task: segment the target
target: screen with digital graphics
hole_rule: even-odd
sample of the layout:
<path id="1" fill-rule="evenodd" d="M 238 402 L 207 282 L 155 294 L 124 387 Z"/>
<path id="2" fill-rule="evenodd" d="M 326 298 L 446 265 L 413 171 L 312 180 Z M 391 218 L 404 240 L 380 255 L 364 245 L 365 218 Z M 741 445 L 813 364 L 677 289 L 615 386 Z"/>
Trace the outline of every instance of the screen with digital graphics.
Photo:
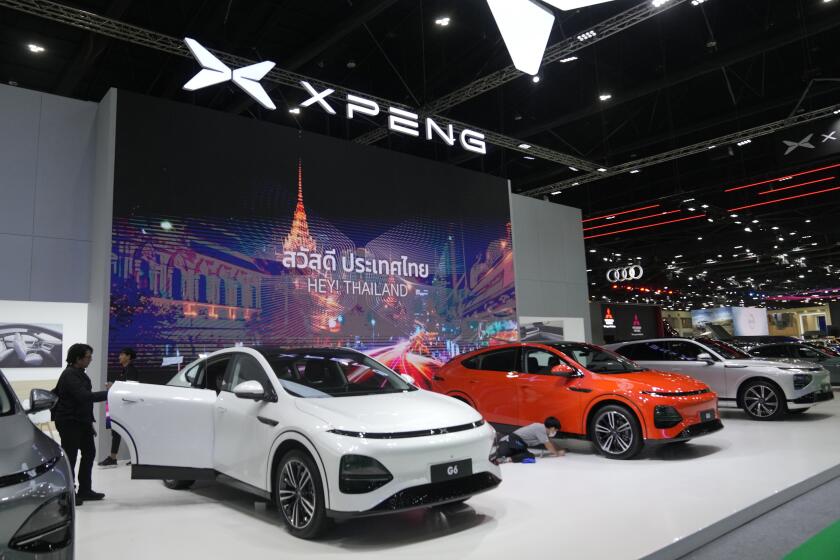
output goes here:
<path id="1" fill-rule="evenodd" d="M 118 97 L 112 252 L 109 352 L 111 359 L 124 345 L 136 348 L 141 371 L 156 371 L 161 380 L 201 354 L 232 345 L 343 346 L 359 349 L 426 385 L 436 367 L 464 350 L 517 338 L 508 187 L 503 180 L 430 161 L 196 107 L 120 92 Z"/>

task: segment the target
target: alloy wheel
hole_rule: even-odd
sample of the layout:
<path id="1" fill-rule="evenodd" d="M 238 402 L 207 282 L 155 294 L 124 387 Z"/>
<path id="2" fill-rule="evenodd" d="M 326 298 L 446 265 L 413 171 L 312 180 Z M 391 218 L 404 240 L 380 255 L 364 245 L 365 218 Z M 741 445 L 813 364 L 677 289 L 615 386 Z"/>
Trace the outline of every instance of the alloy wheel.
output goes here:
<path id="1" fill-rule="evenodd" d="M 751 415 L 760 418 L 767 418 L 775 414 L 779 407 L 778 395 L 769 387 L 765 385 L 755 385 L 747 389 L 744 395 L 744 403 L 747 410 Z"/>
<path id="2" fill-rule="evenodd" d="M 595 427 L 596 439 L 599 446 L 604 452 L 615 455 L 618 455 L 629 450 L 633 444 L 634 435 L 630 420 L 624 415 L 617 411 L 611 410 L 600 416 L 597 421 Z"/>
<path id="3" fill-rule="evenodd" d="M 278 491 L 280 506 L 287 521 L 294 529 L 304 529 L 311 523 L 316 507 L 316 489 L 312 474 L 307 466 L 301 461 L 297 459 L 290 459 L 285 464 L 281 472 Z"/>

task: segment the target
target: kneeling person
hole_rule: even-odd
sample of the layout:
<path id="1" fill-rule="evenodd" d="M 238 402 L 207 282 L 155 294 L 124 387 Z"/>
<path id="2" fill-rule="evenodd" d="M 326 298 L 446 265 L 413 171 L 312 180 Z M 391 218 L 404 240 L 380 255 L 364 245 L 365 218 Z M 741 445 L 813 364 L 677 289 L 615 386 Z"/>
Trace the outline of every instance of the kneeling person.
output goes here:
<path id="1" fill-rule="evenodd" d="M 515 462 L 521 462 L 526 459 L 533 459 L 534 455 L 528 449 L 544 446 L 553 457 L 565 455 L 565 450 L 556 448 L 550 439 L 556 436 L 561 426 L 559 420 L 554 417 L 547 417 L 543 424 L 534 423 L 519 428 L 512 433 L 501 438 L 495 456 L 495 462 L 505 462 L 506 459 Z"/>

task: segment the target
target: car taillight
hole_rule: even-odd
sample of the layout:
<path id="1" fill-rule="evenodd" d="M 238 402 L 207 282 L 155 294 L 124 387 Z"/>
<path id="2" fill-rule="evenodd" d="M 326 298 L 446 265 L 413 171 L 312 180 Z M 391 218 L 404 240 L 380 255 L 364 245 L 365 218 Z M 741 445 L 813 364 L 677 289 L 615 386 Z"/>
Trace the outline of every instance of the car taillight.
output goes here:
<path id="1" fill-rule="evenodd" d="M 655 407 L 654 412 L 654 424 L 656 428 L 670 428 L 680 423 L 684 419 L 674 407 L 660 405 Z"/>
<path id="2" fill-rule="evenodd" d="M 392 480 L 393 476 L 380 462 L 373 458 L 360 455 L 344 455 L 340 462 L 339 485 L 341 492 L 349 494 L 358 494 L 370 492 L 386 484 Z"/>
<path id="3" fill-rule="evenodd" d="M 72 526 L 73 516 L 72 507 L 69 495 L 65 493 L 49 500 L 39 507 L 24 523 L 9 542 L 10 549 L 33 553 L 46 553 L 66 547 L 70 544 L 72 537 Z"/>

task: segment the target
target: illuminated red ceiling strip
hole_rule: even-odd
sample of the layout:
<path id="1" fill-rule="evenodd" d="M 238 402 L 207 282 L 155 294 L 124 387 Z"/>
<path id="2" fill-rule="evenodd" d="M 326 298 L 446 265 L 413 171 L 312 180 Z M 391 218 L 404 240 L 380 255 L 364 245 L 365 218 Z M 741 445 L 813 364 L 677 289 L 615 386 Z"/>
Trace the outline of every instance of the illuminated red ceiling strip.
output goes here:
<path id="1" fill-rule="evenodd" d="M 604 215 L 596 217 L 585 219 L 581 221 L 585 223 L 585 222 L 602 219 L 606 218 L 625 214 L 644 210 L 659 207 L 659 204 L 651 205 L 633 209 Z"/>
<path id="2" fill-rule="evenodd" d="M 604 228 L 609 227 L 616 225 L 648 219 L 658 217 L 664 215 L 676 213 L 681 212 L 681 210 L 672 210 L 670 211 L 665 211 L 654 214 L 624 220 L 616 222 L 610 222 L 606 224 L 602 224 L 597 226 L 593 226 L 583 229 L 583 231 L 587 231 L 591 230 Z"/>
<path id="3" fill-rule="evenodd" d="M 737 211 L 755 207 L 767 205 L 790 200 L 811 196 L 825 193 L 840 190 L 840 186 L 832 188 L 786 197 L 748 205 L 733 208 L 726 210 L 729 212 Z"/>
<path id="4" fill-rule="evenodd" d="M 699 214 L 701 215 L 692 216 L 644 225 L 608 232 L 587 236 L 583 239 L 589 239 L 611 235 L 632 231 L 650 228 L 669 224 L 702 218 L 706 217 L 706 214 Z"/>
<path id="5" fill-rule="evenodd" d="M 794 188 L 836 179 L 836 176 L 834 176 L 825 178 L 797 184 L 784 187 L 780 188 L 777 188 L 759 192 L 758 194 L 761 195 L 778 192 Z"/>
<path id="6" fill-rule="evenodd" d="M 724 192 L 730 192 L 770 183 L 783 179 L 796 177 L 838 167 L 840 167 L 840 163 L 801 172 L 793 174 L 785 175 L 772 179 L 741 186 L 725 189 Z"/>

